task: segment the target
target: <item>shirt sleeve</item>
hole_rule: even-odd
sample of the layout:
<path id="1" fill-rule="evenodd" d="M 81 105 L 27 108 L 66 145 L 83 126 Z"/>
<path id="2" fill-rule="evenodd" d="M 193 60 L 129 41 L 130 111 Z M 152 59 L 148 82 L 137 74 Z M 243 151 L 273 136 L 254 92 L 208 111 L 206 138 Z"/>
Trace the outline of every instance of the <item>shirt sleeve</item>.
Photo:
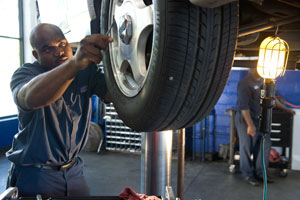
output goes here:
<path id="1" fill-rule="evenodd" d="M 241 110 L 245 110 L 250 109 L 249 102 L 249 101 L 251 97 L 251 93 L 250 89 L 245 82 L 240 82 L 238 85 L 238 89 L 237 93 L 238 95 L 239 109 Z"/>
<path id="2" fill-rule="evenodd" d="M 92 94 L 95 94 L 103 101 L 105 98 L 106 93 L 108 92 L 107 87 L 105 80 L 105 77 L 103 72 L 100 68 L 95 65 L 92 70 L 92 76 L 91 80 L 93 81 L 91 82 L 92 88 Z"/>
<path id="3" fill-rule="evenodd" d="M 27 83 L 37 75 L 38 74 L 33 73 L 33 72 L 25 63 L 25 65 L 17 69 L 14 73 L 11 79 L 10 86 L 12 93 L 14 101 L 18 107 L 18 108 L 22 110 L 22 109 L 19 104 L 17 97 L 17 95 L 20 89 Z"/>

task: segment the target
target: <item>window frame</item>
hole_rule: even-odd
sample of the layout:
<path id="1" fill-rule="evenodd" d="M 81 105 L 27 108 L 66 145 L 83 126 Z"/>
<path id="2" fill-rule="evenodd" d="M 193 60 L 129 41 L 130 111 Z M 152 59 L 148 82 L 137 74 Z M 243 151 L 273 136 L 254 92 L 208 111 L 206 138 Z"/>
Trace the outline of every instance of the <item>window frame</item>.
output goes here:
<path id="1" fill-rule="evenodd" d="M 19 40 L 20 48 L 20 64 L 23 65 L 24 63 L 24 38 L 23 23 L 24 25 L 23 16 L 23 2 L 22 0 L 18 0 L 18 6 L 19 22 L 19 37 L 14 37 L 2 35 L 0 35 L 0 38 L 13 39 Z"/>
<path id="2" fill-rule="evenodd" d="M 14 37 L 2 35 L 0 35 L 0 38 L 11 39 L 20 41 L 19 42 L 19 49 L 20 54 L 19 58 L 20 64 L 21 67 L 24 63 L 24 31 L 23 27 L 24 23 L 23 6 L 23 0 L 18 0 L 18 5 L 19 23 L 19 37 Z M 4 116 L 6 115 L 2 116 L 1 115 L 1 119 L 10 118 L 17 115 L 17 113 L 15 114 Z M 0 126 L 1 128 L 1 124 Z"/>

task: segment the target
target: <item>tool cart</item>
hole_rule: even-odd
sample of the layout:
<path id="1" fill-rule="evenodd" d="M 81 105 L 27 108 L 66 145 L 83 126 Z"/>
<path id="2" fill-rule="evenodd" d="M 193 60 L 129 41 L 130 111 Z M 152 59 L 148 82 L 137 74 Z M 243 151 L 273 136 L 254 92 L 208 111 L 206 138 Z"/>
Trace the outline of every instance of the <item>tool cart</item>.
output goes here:
<path id="1" fill-rule="evenodd" d="M 279 110 L 273 110 L 272 121 L 271 139 L 272 143 L 272 147 L 276 147 L 279 151 L 281 155 L 281 158 L 279 162 L 270 162 L 269 167 L 272 168 L 279 168 L 280 170 L 280 176 L 287 176 L 287 169 L 291 168 L 292 145 L 293 125 L 293 115 L 289 113 Z"/>

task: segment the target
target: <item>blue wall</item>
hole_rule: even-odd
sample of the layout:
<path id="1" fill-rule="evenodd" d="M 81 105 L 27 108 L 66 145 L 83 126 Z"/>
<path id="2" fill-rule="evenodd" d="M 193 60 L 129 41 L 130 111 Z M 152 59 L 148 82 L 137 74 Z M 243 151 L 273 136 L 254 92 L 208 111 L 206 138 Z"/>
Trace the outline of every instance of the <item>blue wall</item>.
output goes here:
<path id="1" fill-rule="evenodd" d="M 10 146 L 12 142 L 13 136 L 17 133 L 18 129 L 18 121 L 17 116 L 12 116 L 14 117 L 9 117 L 0 119 L 0 148 Z"/>
<path id="2" fill-rule="evenodd" d="M 277 86 L 277 92 L 280 96 L 284 97 L 285 100 L 295 105 L 300 105 L 300 71 L 286 71 L 285 75 L 281 77 L 277 78 L 276 84 Z"/>
<path id="3" fill-rule="evenodd" d="M 205 151 L 206 152 L 216 152 L 216 140 L 214 127 L 216 118 L 215 110 L 212 110 L 210 114 L 206 116 L 203 120 L 192 127 L 186 128 L 186 149 L 187 151 L 192 153 Z"/>

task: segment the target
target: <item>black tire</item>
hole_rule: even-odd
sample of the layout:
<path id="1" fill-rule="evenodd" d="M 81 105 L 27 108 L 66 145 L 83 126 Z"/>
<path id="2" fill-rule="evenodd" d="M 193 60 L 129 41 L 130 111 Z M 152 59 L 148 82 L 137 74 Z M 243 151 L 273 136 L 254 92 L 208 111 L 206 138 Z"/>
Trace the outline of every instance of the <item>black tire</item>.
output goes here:
<path id="1" fill-rule="evenodd" d="M 216 103 L 220 96 L 227 82 L 231 69 L 236 46 L 236 42 L 238 25 L 238 3 L 236 2 L 218 8 L 210 9 L 202 8 L 192 5 L 186 0 L 153 0 L 154 8 L 154 25 L 151 58 L 148 70 L 148 76 L 140 92 L 133 97 L 128 97 L 121 92 L 116 82 L 111 65 L 110 55 L 106 52 L 103 59 L 106 80 L 111 97 L 117 112 L 126 125 L 137 131 L 149 131 L 174 130 L 190 126 L 198 122 L 209 113 Z M 102 33 L 105 33 L 109 24 L 110 0 L 103 0 L 101 10 L 101 27 Z"/>

